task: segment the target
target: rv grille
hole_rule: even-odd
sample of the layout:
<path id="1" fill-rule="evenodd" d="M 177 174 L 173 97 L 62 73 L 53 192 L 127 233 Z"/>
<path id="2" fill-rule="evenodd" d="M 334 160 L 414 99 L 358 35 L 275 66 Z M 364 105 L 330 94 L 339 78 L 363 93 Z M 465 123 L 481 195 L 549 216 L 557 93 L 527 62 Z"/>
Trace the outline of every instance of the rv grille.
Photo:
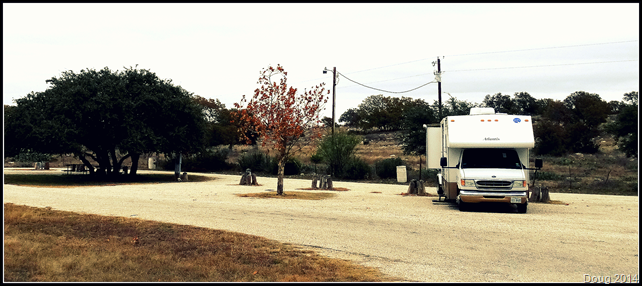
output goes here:
<path id="1" fill-rule="evenodd" d="M 510 188 L 512 184 L 512 182 L 508 181 L 477 181 L 476 183 L 478 188 Z"/>

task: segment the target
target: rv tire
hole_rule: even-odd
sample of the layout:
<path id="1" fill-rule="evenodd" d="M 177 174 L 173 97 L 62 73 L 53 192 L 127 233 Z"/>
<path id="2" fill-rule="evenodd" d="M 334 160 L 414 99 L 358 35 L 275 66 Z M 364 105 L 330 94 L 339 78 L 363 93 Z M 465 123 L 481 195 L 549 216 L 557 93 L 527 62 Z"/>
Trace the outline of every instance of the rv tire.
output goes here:
<path id="1" fill-rule="evenodd" d="M 467 211 L 471 208 L 470 207 L 469 203 L 466 203 L 461 200 L 458 201 L 458 206 L 460 211 Z"/>

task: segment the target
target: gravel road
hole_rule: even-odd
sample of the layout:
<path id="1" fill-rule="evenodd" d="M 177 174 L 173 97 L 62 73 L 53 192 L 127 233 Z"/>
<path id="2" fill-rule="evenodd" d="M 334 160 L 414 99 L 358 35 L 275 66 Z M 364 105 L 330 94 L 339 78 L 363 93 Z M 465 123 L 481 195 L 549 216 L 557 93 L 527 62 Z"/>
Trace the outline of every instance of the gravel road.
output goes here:
<path id="1" fill-rule="evenodd" d="M 333 198 L 319 201 L 242 198 L 234 195 L 276 189 L 276 178 L 258 177 L 261 186 L 238 186 L 239 176 L 206 174 L 215 177 L 214 181 L 71 188 L 41 188 L 4 185 L 3 202 L 102 215 L 130 217 L 240 232 L 298 245 L 327 256 L 355 261 L 360 264 L 379 268 L 383 273 L 408 281 L 447 282 L 583 282 L 608 276 L 612 282 L 621 275 L 637 275 L 639 271 L 639 197 L 551 193 L 551 198 L 565 204 L 529 204 L 528 213 L 520 214 L 508 205 L 494 205 L 482 206 L 469 212 L 460 212 L 454 204 L 433 201 L 437 197 L 407 197 L 398 194 L 407 191 L 407 185 L 367 184 L 335 181 L 334 186 L 349 188 Z M 310 186 L 310 180 L 285 179 L 285 192 Z M 5 168 L 4 174 L 21 172 Z M 428 193 L 436 194 L 435 188 L 427 188 Z M 25 171 L 33 175 L 37 171 Z"/>

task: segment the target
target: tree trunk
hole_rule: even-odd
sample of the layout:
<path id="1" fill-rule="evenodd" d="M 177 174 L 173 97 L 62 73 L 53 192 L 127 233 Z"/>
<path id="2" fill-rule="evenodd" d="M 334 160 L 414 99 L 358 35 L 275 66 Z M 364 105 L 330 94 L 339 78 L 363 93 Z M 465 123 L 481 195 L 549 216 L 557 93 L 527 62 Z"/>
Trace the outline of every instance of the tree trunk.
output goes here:
<path id="1" fill-rule="evenodd" d="M 279 159 L 278 166 L 278 173 L 277 178 L 278 176 L 277 183 L 277 195 L 284 195 L 283 189 L 284 169 L 286 159 L 285 156 L 281 155 Z"/>
<path id="2" fill-rule="evenodd" d="M 94 169 L 90 162 L 86 159 L 84 155 L 80 154 L 75 154 L 83 163 L 87 168 L 89 172 L 90 175 L 93 175 L 94 173 Z"/>
<path id="3" fill-rule="evenodd" d="M 121 166 L 117 159 L 116 155 L 116 151 L 117 150 L 113 149 L 109 152 L 110 154 L 112 163 L 112 167 L 114 167 L 110 170 L 108 170 L 108 174 L 111 170 L 111 174 L 114 175 L 118 175 L 120 170 Z"/>
<path id="4" fill-rule="evenodd" d="M 96 156 L 98 160 L 97 160 L 99 164 L 99 168 L 97 172 L 98 175 L 107 175 L 109 170 L 111 166 L 110 165 L 108 156 L 106 151 L 98 151 L 100 152 L 96 152 Z"/>
<path id="5" fill-rule="evenodd" d="M 136 174 L 138 167 L 140 155 L 139 153 L 132 153 L 131 155 L 132 167 L 131 165 L 130 175 L 136 175 Z"/>
<path id="6" fill-rule="evenodd" d="M 174 169 L 175 173 L 175 178 L 176 180 L 180 177 L 182 160 L 182 154 L 179 153 L 174 159 L 175 167 Z"/>

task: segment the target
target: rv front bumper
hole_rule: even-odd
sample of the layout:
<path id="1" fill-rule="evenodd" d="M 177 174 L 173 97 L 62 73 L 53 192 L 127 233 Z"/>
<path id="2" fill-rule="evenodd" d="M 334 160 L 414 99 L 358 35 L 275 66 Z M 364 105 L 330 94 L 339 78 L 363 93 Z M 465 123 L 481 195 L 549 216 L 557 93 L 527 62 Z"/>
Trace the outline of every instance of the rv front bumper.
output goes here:
<path id="1" fill-rule="evenodd" d="M 459 197 L 460 200 L 466 203 L 494 202 L 515 203 L 522 204 L 527 202 L 527 191 L 498 192 L 478 191 L 464 190 L 460 190 Z"/>

